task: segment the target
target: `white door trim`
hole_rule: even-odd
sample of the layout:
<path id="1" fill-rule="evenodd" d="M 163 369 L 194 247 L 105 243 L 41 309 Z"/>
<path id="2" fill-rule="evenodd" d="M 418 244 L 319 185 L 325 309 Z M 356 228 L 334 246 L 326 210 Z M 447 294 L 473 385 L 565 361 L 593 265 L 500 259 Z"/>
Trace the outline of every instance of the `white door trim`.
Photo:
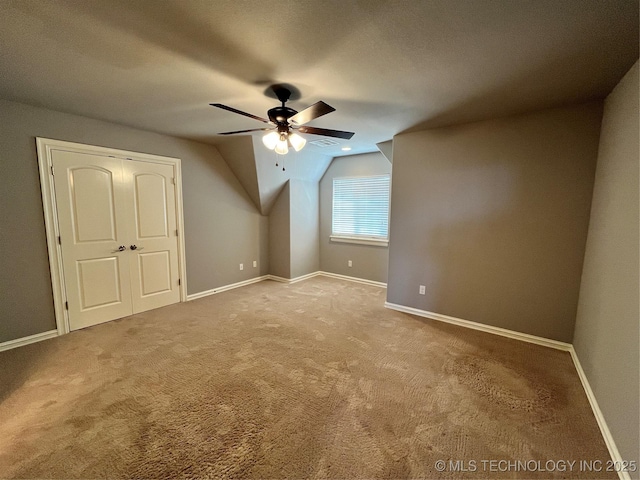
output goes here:
<path id="1" fill-rule="evenodd" d="M 59 231 L 53 175 L 52 151 L 57 150 L 79 153 L 108 156 L 125 160 L 132 160 L 171 165 L 174 170 L 176 193 L 176 214 L 178 234 L 178 253 L 179 271 L 181 282 L 179 289 L 181 302 L 187 301 L 187 291 L 182 193 L 181 166 L 181 159 L 134 152 L 45 138 L 37 137 L 36 142 L 44 215 L 47 244 L 54 301 L 54 310 L 58 335 L 66 334 L 70 331 L 68 315 L 64 305 L 66 301 L 61 249 L 58 241 Z"/>

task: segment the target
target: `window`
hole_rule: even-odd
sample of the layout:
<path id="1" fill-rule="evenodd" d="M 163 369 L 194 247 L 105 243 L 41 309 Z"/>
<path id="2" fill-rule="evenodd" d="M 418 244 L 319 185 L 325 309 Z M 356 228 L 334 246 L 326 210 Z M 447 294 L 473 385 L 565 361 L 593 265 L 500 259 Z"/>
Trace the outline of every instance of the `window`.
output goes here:
<path id="1" fill-rule="evenodd" d="M 361 177 L 335 178 L 333 182 L 332 241 L 380 245 L 388 245 L 389 206 L 390 176 L 388 175 Z"/>

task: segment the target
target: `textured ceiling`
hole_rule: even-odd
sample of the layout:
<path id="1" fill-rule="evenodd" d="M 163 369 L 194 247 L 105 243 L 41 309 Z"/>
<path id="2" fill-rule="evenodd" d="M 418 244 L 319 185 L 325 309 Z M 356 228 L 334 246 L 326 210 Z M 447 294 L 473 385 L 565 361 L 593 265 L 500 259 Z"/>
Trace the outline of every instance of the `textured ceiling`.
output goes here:
<path id="1" fill-rule="evenodd" d="M 350 154 L 375 150 L 375 143 L 387 141 L 401 131 L 482 119 L 605 96 L 638 58 L 638 1 L 616 0 L 501 0 L 385 1 L 311 0 L 281 1 L 109 0 L 87 1 L 0 0 L 0 97 L 214 144 L 220 139 L 214 132 L 261 127 L 259 122 L 207 106 L 216 101 L 262 116 L 277 102 L 263 94 L 268 84 L 282 81 L 297 86 L 303 95 L 290 106 L 300 109 L 321 99 L 338 109 L 310 125 L 357 132 L 353 139 L 334 147 L 306 147 L 328 156 L 342 155 L 340 146 L 351 145 Z"/>

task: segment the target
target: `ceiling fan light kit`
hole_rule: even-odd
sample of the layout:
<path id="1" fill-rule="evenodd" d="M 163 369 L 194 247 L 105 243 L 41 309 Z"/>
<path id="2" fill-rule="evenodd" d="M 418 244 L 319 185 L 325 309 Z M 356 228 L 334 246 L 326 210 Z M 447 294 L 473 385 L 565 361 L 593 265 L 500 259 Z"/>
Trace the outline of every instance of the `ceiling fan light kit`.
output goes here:
<path id="1" fill-rule="evenodd" d="M 298 134 L 294 133 L 283 132 L 279 133 L 274 130 L 263 137 L 263 144 L 269 149 L 274 151 L 279 154 L 284 154 L 288 153 L 288 147 L 291 146 L 295 151 L 299 151 L 306 145 L 306 140 Z"/>
<path id="2" fill-rule="evenodd" d="M 219 135 L 228 135 L 261 131 L 270 131 L 262 139 L 265 146 L 281 155 L 287 154 L 290 146 L 297 152 L 303 149 L 308 141 L 296 132 L 346 139 L 350 139 L 355 133 L 343 131 L 304 126 L 309 122 L 324 115 L 336 111 L 332 106 L 320 101 L 299 112 L 284 105 L 291 97 L 291 89 L 281 84 L 277 84 L 270 87 L 282 104 L 267 111 L 268 119 L 253 115 L 222 104 L 214 103 L 209 105 L 251 118 L 272 125 L 268 128 L 263 128 L 219 133 Z"/>

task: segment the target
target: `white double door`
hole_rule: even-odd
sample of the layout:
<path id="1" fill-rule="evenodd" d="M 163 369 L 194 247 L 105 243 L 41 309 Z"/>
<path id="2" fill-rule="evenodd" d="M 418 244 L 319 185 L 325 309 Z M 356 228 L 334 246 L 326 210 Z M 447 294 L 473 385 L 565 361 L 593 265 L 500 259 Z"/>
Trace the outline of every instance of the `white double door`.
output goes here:
<path id="1" fill-rule="evenodd" d="M 180 301 L 174 172 L 171 165 L 56 150 L 52 153 L 55 191 L 69 323 L 71 331 L 174 303 Z"/>

